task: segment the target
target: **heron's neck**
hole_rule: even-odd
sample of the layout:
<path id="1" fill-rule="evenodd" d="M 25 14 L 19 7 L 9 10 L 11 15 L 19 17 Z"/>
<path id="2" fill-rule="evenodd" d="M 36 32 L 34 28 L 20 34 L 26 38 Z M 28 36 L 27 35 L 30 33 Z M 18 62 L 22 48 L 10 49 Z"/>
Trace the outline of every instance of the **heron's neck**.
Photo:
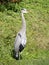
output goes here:
<path id="1" fill-rule="evenodd" d="M 22 20 L 22 31 L 26 32 L 26 22 L 24 16 L 23 12 L 22 14 L 21 12 Z"/>

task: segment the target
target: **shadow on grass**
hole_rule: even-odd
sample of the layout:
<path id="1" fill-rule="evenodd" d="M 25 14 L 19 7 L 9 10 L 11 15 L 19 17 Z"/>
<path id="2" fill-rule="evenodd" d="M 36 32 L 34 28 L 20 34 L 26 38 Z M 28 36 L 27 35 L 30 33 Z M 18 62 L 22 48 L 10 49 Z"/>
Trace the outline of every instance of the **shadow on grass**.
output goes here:
<path id="1" fill-rule="evenodd" d="M 17 11 L 20 9 L 16 8 L 15 7 L 16 4 L 15 3 L 11 4 L 13 3 L 8 3 L 6 4 L 1 4 L 0 7 L 0 11 L 3 12 L 9 10 L 11 10 L 15 12 L 19 12 Z"/>
<path id="2" fill-rule="evenodd" d="M 13 10 L 14 12 L 18 12 L 19 11 L 21 7 L 20 7 L 19 3 L 23 1 L 21 0 L 13 0 L 9 1 L 11 0 L 0 0 L 0 11 L 3 12 L 9 10 Z M 12 2 L 10 1 L 16 1 L 17 2 Z"/>
<path id="3" fill-rule="evenodd" d="M 11 11 L 17 12 L 19 9 L 19 5 L 17 3 L 7 2 L 8 1 L 2 2 L 0 0 L 0 11 L 3 12 L 9 10 L 13 10 Z"/>

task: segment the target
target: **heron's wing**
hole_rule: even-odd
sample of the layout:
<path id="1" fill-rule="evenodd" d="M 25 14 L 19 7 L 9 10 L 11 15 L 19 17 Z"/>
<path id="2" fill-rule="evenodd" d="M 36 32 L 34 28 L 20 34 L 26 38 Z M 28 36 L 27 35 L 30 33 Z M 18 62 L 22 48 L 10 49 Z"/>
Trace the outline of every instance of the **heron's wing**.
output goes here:
<path id="1" fill-rule="evenodd" d="M 21 37 L 17 34 L 14 45 L 15 49 L 18 49 L 21 42 Z"/>
<path id="2" fill-rule="evenodd" d="M 21 38 L 18 33 L 15 40 L 16 45 L 18 42 L 18 45 L 21 40 Z"/>
<path id="3" fill-rule="evenodd" d="M 26 37 L 22 37 L 21 42 L 24 47 L 26 45 L 26 41 L 27 41 Z"/>

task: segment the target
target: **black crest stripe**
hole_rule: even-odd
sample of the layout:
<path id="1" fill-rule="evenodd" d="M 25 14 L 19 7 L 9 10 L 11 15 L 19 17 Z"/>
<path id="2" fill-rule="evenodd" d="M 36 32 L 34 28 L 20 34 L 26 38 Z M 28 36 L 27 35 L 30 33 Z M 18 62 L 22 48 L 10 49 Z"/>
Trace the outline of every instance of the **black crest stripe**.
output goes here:
<path id="1" fill-rule="evenodd" d="M 21 34 L 19 33 L 18 34 L 21 38 Z"/>

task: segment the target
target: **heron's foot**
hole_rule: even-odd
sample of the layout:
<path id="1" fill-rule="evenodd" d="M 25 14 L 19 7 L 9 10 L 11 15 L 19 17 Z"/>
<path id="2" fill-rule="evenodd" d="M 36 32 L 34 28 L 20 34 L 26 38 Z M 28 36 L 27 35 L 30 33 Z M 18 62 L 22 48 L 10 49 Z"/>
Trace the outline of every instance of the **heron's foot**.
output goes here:
<path id="1" fill-rule="evenodd" d="M 20 54 L 17 58 L 15 55 L 15 59 L 17 60 L 21 60 L 22 58 L 22 56 Z"/>
<path id="2" fill-rule="evenodd" d="M 19 60 L 19 57 L 15 57 L 16 60 Z"/>
<path id="3" fill-rule="evenodd" d="M 20 54 L 20 59 L 22 59 L 22 56 Z"/>
<path id="4" fill-rule="evenodd" d="M 21 60 L 22 58 L 21 54 L 18 53 L 18 56 L 16 55 L 15 50 L 12 50 L 12 54 L 11 54 L 13 58 L 17 60 Z"/>

